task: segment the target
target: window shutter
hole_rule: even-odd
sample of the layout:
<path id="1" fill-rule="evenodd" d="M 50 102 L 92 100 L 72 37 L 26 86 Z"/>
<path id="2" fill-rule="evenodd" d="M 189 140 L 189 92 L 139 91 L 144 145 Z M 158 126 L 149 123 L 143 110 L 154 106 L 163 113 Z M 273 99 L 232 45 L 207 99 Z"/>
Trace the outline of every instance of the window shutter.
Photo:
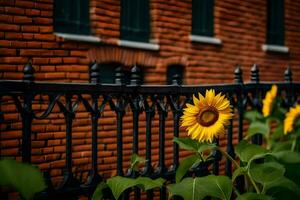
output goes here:
<path id="1" fill-rule="evenodd" d="M 144 42 L 148 42 L 149 38 L 150 22 L 149 0 L 122 0 L 121 3 L 121 38 L 123 39 Z"/>
<path id="2" fill-rule="evenodd" d="M 268 0 L 268 7 L 267 36 L 267 44 L 284 45 L 284 0 Z"/>
<path id="3" fill-rule="evenodd" d="M 214 29 L 214 0 L 193 0 L 192 5 L 192 34 L 197 35 L 209 36 L 213 36 L 214 34 L 213 27 Z"/>

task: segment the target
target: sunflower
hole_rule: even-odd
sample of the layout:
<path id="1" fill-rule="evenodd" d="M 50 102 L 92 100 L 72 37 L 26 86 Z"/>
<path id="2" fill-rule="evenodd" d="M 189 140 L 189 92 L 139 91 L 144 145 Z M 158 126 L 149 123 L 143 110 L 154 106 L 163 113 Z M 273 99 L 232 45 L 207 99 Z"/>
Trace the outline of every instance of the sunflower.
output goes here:
<path id="1" fill-rule="evenodd" d="M 288 134 L 289 132 L 293 131 L 293 130 L 295 123 L 300 115 L 300 104 L 299 104 L 294 107 L 290 108 L 290 109 L 288 113 L 286 113 L 286 117 L 284 121 L 284 134 Z"/>
<path id="2" fill-rule="evenodd" d="M 262 112 L 264 117 L 268 117 L 271 114 L 272 110 L 277 94 L 277 86 L 275 85 L 273 85 L 270 91 L 267 92 L 264 100 L 263 101 L 263 105 Z"/>
<path id="3" fill-rule="evenodd" d="M 205 98 L 199 93 L 199 99 L 193 95 L 193 101 L 194 105 L 187 103 L 183 113 L 181 126 L 186 127 L 188 134 L 192 139 L 196 139 L 200 142 L 212 142 L 214 137 L 220 134 L 225 134 L 225 126 L 229 124 L 229 120 L 233 117 L 232 111 L 229 100 L 225 98 L 225 96 L 220 93 L 216 95 L 214 90 L 206 90 Z"/>

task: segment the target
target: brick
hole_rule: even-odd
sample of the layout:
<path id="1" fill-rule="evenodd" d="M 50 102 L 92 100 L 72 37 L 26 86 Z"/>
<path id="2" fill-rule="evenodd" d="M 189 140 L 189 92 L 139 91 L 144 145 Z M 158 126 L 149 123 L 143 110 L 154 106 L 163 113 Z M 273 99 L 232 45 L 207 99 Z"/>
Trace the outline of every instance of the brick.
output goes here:
<path id="1" fill-rule="evenodd" d="M 37 33 L 39 32 L 39 27 L 38 26 L 28 25 L 23 25 L 22 28 L 22 32 Z"/>
<path id="2" fill-rule="evenodd" d="M 40 58 L 34 57 L 33 60 L 33 64 L 37 64 L 42 65 L 50 63 L 49 62 L 49 58 Z"/>
<path id="3" fill-rule="evenodd" d="M 41 16 L 46 17 L 53 17 L 53 12 L 51 11 L 41 11 Z"/>
<path id="4" fill-rule="evenodd" d="M 5 7 L 5 11 L 8 15 L 9 14 L 24 15 L 25 11 L 26 10 L 22 8 L 12 7 Z"/>
<path id="5" fill-rule="evenodd" d="M 24 41 L 12 41 L 10 46 L 16 48 L 23 48 L 27 46 L 26 44 L 28 43 Z"/>
<path id="6" fill-rule="evenodd" d="M 47 73 L 45 76 L 46 79 L 53 79 L 57 80 L 60 79 L 64 79 L 66 76 L 66 74 L 62 72 L 56 72 L 54 73 Z"/>
<path id="7" fill-rule="evenodd" d="M 26 42 L 27 49 L 28 48 L 41 48 L 42 44 L 41 42 L 29 41 L 31 42 Z M 31 51 L 33 50 L 22 50 L 20 51 L 22 56 L 22 54 L 25 55 L 31 55 L 29 54 L 34 55 L 41 55 L 39 54 L 34 54 L 38 52 L 38 50 L 34 52 Z"/>
<path id="8" fill-rule="evenodd" d="M 42 48 L 51 49 L 59 49 L 60 45 L 58 43 L 54 42 L 43 42 L 42 44 Z M 61 61 L 60 62 L 61 64 Z"/>
<path id="9" fill-rule="evenodd" d="M 16 54 L 16 49 L 3 49 L 5 48 L 1 49 L 0 54 L 0 55 L 11 56 L 15 56 Z"/>
<path id="10" fill-rule="evenodd" d="M 36 55 L 41 56 L 49 56 L 53 55 L 53 52 L 50 50 L 39 50 L 31 49 L 27 49 L 25 50 L 21 50 L 20 53 L 21 56 L 38 56 Z M 35 43 L 39 44 L 38 42 Z M 28 42 L 27 45 L 29 44 Z M 33 43 L 32 41 L 31 43 Z"/>
<path id="11" fill-rule="evenodd" d="M 35 7 L 35 3 L 31 1 L 27 1 L 17 0 L 15 2 L 15 6 L 18 7 L 27 8 L 31 8 Z"/>
<path id="12" fill-rule="evenodd" d="M 57 56 L 68 56 L 69 55 L 69 51 L 65 50 L 54 50 L 54 55 Z"/>
<path id="13" fill-rule="evenodd" d="M 0 57 L 0 62 L 3 62 L 9 64 L 7 63 L 21 64 L 25 64 L 28 60 L 28 58 L 22 57 Z"/>
<path id="14" fill-rule="evenodd" d="M 55 40 L 55 36 L 52 34 L 34 34 L 34 39 L 39 40 L 50 41 L 54 41 Z"/>
<path id="15" fill-rule="evenodd" d="M 8 15 L 0 14 L 0 22 L 11 23 L 13 22 L 13 16 L 12 15 Z M 3 24 L 0 25 L 3 26 Z"/>
<path id="16" fill-rule="evenodd" d="M 39 28 L 41 33 L 52 33 L 53 31 L 53 27 L 51 26 L 40 26 Z"/>
<path id="17" fill-rule="evenodd" d="M 34 17 L 36 18 L 33 18 L 33 22 L 34 24 L 45 25 L 51 25 L 53 23 L 53 19 L 51 18 L 38 17 Z"/>
<path id="18" fill-rule="evenodd" d="M 50 64 L 58 64 L 62 63 L 62 58 L 58 57 L 60 58 L 52 58 L 54 57 L 50 58 Z"/>
<path id="19" fill-rule="evenodd" d="M 35 36 L 31 33 L 23 33 L 22 35 L 22 39 L 25 40 L 33 40 L 33 36 Z"/>
<path id="20" fill-rule="evenodd" d="M 32 18 L 25 16 L 15 16 L 14 19 L 14 23 L 19 24 L 31 24 L 32 22 Z"/>
<path id="21" fill-rule="evenodd" d="M 41 12 L 40 10 L 36 9 L 26 9 L 25 12 L 26 16 L 39 16 Z"/>
<path id="22" fill-rule="evenodd" d="M 6 40 L 0 40 L 0 47 L 11 47 L 11 42 Z"/>
<path id="23" fill-rule="evenodd" d="M 23 36 L 22 33 L 7 32 L 5 34 L 5 39 L 22 39 Z"/>

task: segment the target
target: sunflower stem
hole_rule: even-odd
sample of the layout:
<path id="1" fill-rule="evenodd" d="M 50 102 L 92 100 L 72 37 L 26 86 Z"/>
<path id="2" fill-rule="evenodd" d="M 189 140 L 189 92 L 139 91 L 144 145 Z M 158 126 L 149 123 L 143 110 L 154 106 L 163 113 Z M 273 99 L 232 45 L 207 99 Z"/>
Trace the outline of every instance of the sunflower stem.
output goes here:
<path id="1" fill-rule="evenodd" d="M 216 148 L 227 158 L 238 168 L 240 167 L 238 163 L 225 151 L 223 150 L 219 147 Z"/>
<path id="2" fill-rule="evenodd" d="M 250 173 L 248 170 L 247 175 L 249 178 L 249 179 L 254 187 L 258 195 L 259 194 L 261 193 L 258 187 L 255 182 L 252 178 Z"/>
<path id="3" fill-rule="evenodd" d="M 296 136 L 293 140 L 291 148 L 291 151 L 294 152 L 296 147 L 297 142 L 297 138 Z"/>

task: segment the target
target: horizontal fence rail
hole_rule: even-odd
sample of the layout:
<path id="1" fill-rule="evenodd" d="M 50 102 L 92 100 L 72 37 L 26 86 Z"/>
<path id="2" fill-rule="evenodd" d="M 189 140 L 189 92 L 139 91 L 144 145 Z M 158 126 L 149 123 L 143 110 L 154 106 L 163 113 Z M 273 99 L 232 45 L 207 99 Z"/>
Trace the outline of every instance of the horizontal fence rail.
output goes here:
<path id="1" fill-rule="evenodd" d="M 57 106 L 64 117 L 66 138 L 65 167 L 63 179 L 58 187 L 52 187 L 49 175 L 45 171 L 45 177 L 48 184 L 48 190 L 37 195 L 37 199 L 69 198 L 75 199 L 81 195 L 91 196 L 96 185 L 103 180 L 99 166 L 98 155 L 102 153 L 98 150 L 99 132 L 99 122 L 105 109 L 113 111 L 116 117 L 116 137 L 117 151 L 116 175 L 134 177 L 140 174 L 124 171 L 123 152 L 123 119 L 126 114 L 132 116 L 132 153 L 139 154 L 139 132 L 140 122 L 139 118 L 143 113 L 145 117 L 145 156 L 147 161 L 140 175 L 153 178 L 162 177 L 174 182 L 175 172 L 179 165 L 179 147 L 174 142 L 172 153 L 172 167 L 167 167 L 165 161 L 165 131 L 167 116 L 171 116 L 171 120 L 173 124 L 173 136 L 178 138 L 180 131 L 180 117 L 185 104 L 192 101 L 192 95 L 199 92 L 204 94 L 206 89 L 213 89 L 226 95 L 229 99 L 236 114 L 238 140 L 243 140 L 243 113 L 250 108 L 261 110 L 261 103 L 265 93 L 274 83 L 279 87 L 285 108 L 293 105 L 297 100 L 300 90 L 300 84 L 292 82 L 292 73 L 289 67 L 285 72 L 285 82 L 263 83 L 259 81 L 259 69 L 255 64 L 251 70 L 251 79 L 250 83 L 244 83 L 241 70 L 238 66 L 234 73 L 234 84 L 196 85 L 179 85 L 178 75 L 173 76 L 173 85 L 142 85 L 138 67 L 134 66 L 131 71 L 131 77 L 130 84 L 124 85 L 124 74 L 121 68 L 116 68 L 115 84 L 100 84 L 98 63 L 93 63 L 90 72 L 91 83 L 56 83 L 34 82 L 34 68 L 28 63 L 24 68 L 23 81 L 0 80 L 0 123 L 5 123 L 5 114 L 1 108 L 9 104 L 14 104 L 22 119 L 22 134 L 20 150 L 22 162 L 31 163 L 32 153 L 32 121 L 46 119 Z M 91 121 L 91 167 L 88 179 L 84 183 L 74 176 L 73 169 L 74 165 L 72 161 L 72 139 L 73 135 L 72 127 L 79 106 L 83 106 Z M 152 131 L 155 116 L 158 121 L 158 164 L 154 167 L 152 161 Z M 235 156 L 233 139 L 234 127 L 232 119 L 228 129 L 226 141 L 226 150 L 228 155 Z M 221 154 L 217 150 L 214 154 L 212 172 L 217 175 L 220 171 Z M 194 169 L 195 174 L 201 176 L 210 173 L 207 164 L 202 164 Z M 225 167 L 225 172 L 227 176 L 232 176 L 232 168 L 230 160 L 226 160 Z M 253 143 L 262 144 L 262 137 L 257 134 L 253 139 Z M 164 187 L 159 191 L 161 199 L 166 199 L 166 191 Z M 32 107 L 42 101 L 44 107 L 38 111 Z M 151 191 L 146 193 L 147 199 L 152 199 L 155 194 Z M 136 189 L 134 193 L 134 199 L 140 199 L 140 192 Z M 108 192 L 108 198 L 112 198 Z M 127 193 L 126 198 L 130 198 Z"/>

